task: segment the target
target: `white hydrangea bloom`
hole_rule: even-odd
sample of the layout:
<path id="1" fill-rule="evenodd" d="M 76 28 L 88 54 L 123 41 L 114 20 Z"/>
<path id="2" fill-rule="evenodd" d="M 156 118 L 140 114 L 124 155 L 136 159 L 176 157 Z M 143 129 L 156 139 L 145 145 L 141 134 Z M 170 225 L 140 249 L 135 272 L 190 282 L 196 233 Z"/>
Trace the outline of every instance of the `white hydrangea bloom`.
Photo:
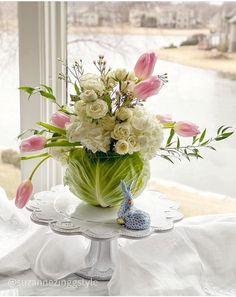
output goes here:
<path id="1" fill-rule="evenodd" d="M 62 165 L 66 165 L 67 163 L 68 157 L 68 153 L 70 150 L 70 148 L 56 147 L 51 147 L 48 149 L 48 153 L 56 160 L 59 161 Z"/>
<path id="2" fill-rule="evenodd" d="M 122 107 L 117 110 L 114 117 L 108 114 L 108 107 L 105 101 L 97 98 L 95 101 L 85 102 L 81 100 L 75 103 L 75 111 L 77 116 L 71 116 L 71 123 L 66 125 L 67 137 L 69 141 L 73 143 L 77 142 L 88 149 L 95 153 L 99 151 L 105 153 L 111 150 L 111 143 L 115 140 L 113 150 L 121 155 L 127 154 L 132 154 L 136 152 L 140 153 L 144 159 L 151 159 L 155 156 L 163 141 L 163 128 L 162 126 L 155 116 L 149 113 L 141 106 L 136 106 L 133 108 Z"/>
<path id="3" fill-rule="evenodd" d="M 89 120 L 85 121 L 81 121 L 75 120 L 75 121 L 66 127 L 67 132 L 67 136 L 70 142 L 74 143 L 75 142 L 79 142 L 85 147 L 90 150 L 94 153 L 98 151 L 106 152 L 110 149 L 110 145 L 111 141 L 110 132 L 104 130 L 102 126 L 96 123 Z"/>
<path id="4" fill-rule="evenodd" d="M 130 121 L 131 125 L 133 129 L 133 134 L 136 138 L 132 138 L 132 142 L 134 143 L 134 139 L 136 144 L 134 151 L 139 151 L 145 159 L 152 159 L 156 154 L 162 143 L 164 138 L 163 133 L 162 126 L 155 116 L 147 112 L 144 108 L 140 106 L 133 107 L 133 116 Z"/>
<path id="5" fill-rule="evenodd" d="M 91 127 L 91 128 L 83 130 L 86 134 L 85 138 L 84 136 L 81 142 L 83 146 L 84 146 L 90 150 L 94 153 L 100 151 L 105 153 L 109 151 L 110 147 L 111 140 L 110 133 L 107 131 L 105 131 L 101 128 L 103 127 Z"/>
<path id="6" fill-rule="evenodd" d="M 148 129 L 150 125 L 150 120 L 146 115 L 142 117 L 133 116 L 131 120 L 131 124 L 133 128 L 139 131 L 144 131 Z"/>

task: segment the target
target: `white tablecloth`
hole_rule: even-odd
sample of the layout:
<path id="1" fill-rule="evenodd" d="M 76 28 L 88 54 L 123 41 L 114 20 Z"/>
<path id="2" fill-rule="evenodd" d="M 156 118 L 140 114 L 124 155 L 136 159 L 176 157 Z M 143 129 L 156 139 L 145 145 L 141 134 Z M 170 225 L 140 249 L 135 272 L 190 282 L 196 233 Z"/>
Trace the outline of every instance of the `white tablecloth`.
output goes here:
<path id="1" fill-rule="evenodd" d="M 102 295 L 106 294 L 115 295 L 236 295 L 236 214 L 197 217 L 185 220 L 177 224 L 174 230 L 170 232 L 156 234 L 148 238 L 139 241 L 125 240 L 120 240 L 119 259 L 115 272 L 110 282 L 88 283 L 84 282 L 73 274 L 78 268 L 86 252 L 88 240 L 80 236 L 66 237 L 52 233 L 47 227 L 36 225 L 30 222 L 28 210 L 17 210 L 12 202 L 8 200 L 4 192 L 0 188 L 0 295 Z"/>

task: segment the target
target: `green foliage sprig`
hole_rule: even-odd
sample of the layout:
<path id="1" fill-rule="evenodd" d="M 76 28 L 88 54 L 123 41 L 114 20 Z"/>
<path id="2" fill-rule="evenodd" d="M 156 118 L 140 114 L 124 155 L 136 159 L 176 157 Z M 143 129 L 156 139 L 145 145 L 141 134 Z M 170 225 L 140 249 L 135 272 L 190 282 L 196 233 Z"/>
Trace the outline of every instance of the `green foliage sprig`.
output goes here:
<path id="1" fill-rule="evenodd" d="M 192 139 L 192 143 L 186 146 L 182 145 L 179 137 L 177 136 L 175 140 L 174 139 L 176 134 L 174 128 L 170 128 L 170 132 L 165 146 L 160 149 L 161 153 L 157 155 L 169 161 L 174 164 L 174 159 L 177 159 L 181 161 L 181 157 L 185 157 L 189 162 L 191 158 L 199 159 L 199 158 L 203 159 L 202 155 L 200 154 L 200 150 L 205 148 L 213 150 L 216 150 L 214 146 L 211 145 L 214 143 L 223 140 L 231 136 L 234 132 L 229 130 L 233 128 L 223 125 L 218 129 L 215 137 L 210 138 L 206 140 L 206 128 L 199 137 L 195 136 Z"/>

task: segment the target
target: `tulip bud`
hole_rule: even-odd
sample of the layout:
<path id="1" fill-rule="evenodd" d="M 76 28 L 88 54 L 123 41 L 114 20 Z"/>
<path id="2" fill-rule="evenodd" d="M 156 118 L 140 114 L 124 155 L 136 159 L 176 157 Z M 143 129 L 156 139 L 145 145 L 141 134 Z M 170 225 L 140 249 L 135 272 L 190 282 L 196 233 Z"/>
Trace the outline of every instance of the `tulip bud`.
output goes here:
<path id="1" fill-rule="evenodd" d="M 134 70 L 135 74 L 140 80 L 144 80 L 148 78 L 152 75 L 155 65 L 157 57 L 156 56 L 154 52 L 150 53 L 146 53 L 142 55 L 141 55 L 136 64 Z"/>
<path id="2" fill-rule="evenodd" d="M 157 114 L 156 117 L 160 122 L 160 123 L 165 124 L 165 123 L 169 123 L 173 122 L 172 117 L 172 115 L 168 114 Z"/>
<path id="3" fill-rule="evenodd" d="M 57 111 L 59 112 L 54 113 L 51 118 L 52 123 L 56 126 L 63 129 L 65 128 L 65 124 L 69 123 L 70 121 L 70 117 L 66 114 L 63 112 Z"/>
<path id="4" fill-rule="evenodd" d="M 31 180 L 26 180 L 18 187 L 16 195 L 15 204 L 18 208 L 23 208 L 30 198 L 32 194 L 33 190 L 33 186 Z"/>
<path id="5" fill-rule="evenodd" d="M 163 85 L 163 83 L 158 77 L 154 77 L 154 76 L 144 81 L 142 81 L 134 87 L 134 94 L 137 98 L 145 101 L 147 98 L 157 94 Z"/>
<path id="6" fill-rule="evenodd" d="M 174 128 L 175 132 L 179 135 L 185 137 L 190 137 L 198 135 L 200 132 L 199 128 L 196 124 L 189 122 L 180 121 L 176 123 L 175 122 Z"/>
<path id="7" fill-rule="evenodd" d="M 23 140 L 20 145 L 20 151 L 23 152 L 28 152 L 35 151 L 43 149 L 47 141 L 47 140 L 44 136 L 40 135 L 34 135 L 30 137 Z"/>

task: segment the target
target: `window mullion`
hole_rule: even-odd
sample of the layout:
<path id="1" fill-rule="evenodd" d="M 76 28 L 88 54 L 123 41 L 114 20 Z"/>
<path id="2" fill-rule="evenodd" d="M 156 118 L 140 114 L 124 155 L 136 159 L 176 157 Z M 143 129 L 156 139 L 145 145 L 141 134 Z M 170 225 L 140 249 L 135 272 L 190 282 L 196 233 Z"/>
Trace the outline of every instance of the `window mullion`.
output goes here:
<path id="1" fill-rule="evenodd" d="M 62 82 L 57 79 L 58 73 L 61 69 L 61 65 L 58 65 L 57 58 L 66 59 L 67 52 L 66 49 L 66 3 L 62 2 L 18 2 L 19 28 L 19 48 L 20 70 L 20 85 L 31 85 L 35 86 L 41 83 L 45 83 L 53 88 L 60 104 L 66 103 L 66 87 L 62 85 Z M 49 122 L 51 114 L 55 111 L 55 107 L 51 103 L 44 99 L 34 98 L 29 103 L 25 94 L 21 94 L 21 130 L 35 126 L 35 121 L 40 120 Z M 54 185 L 62 182 L 62 174 L 61 167 L 54 161 L 50 161 L 44 164 L 35 177 L 36 190 L 48 189 Z M 22 165 L 22 175 L 25 180 L 35 164 L 35 162 L 24 162 Z"/>

